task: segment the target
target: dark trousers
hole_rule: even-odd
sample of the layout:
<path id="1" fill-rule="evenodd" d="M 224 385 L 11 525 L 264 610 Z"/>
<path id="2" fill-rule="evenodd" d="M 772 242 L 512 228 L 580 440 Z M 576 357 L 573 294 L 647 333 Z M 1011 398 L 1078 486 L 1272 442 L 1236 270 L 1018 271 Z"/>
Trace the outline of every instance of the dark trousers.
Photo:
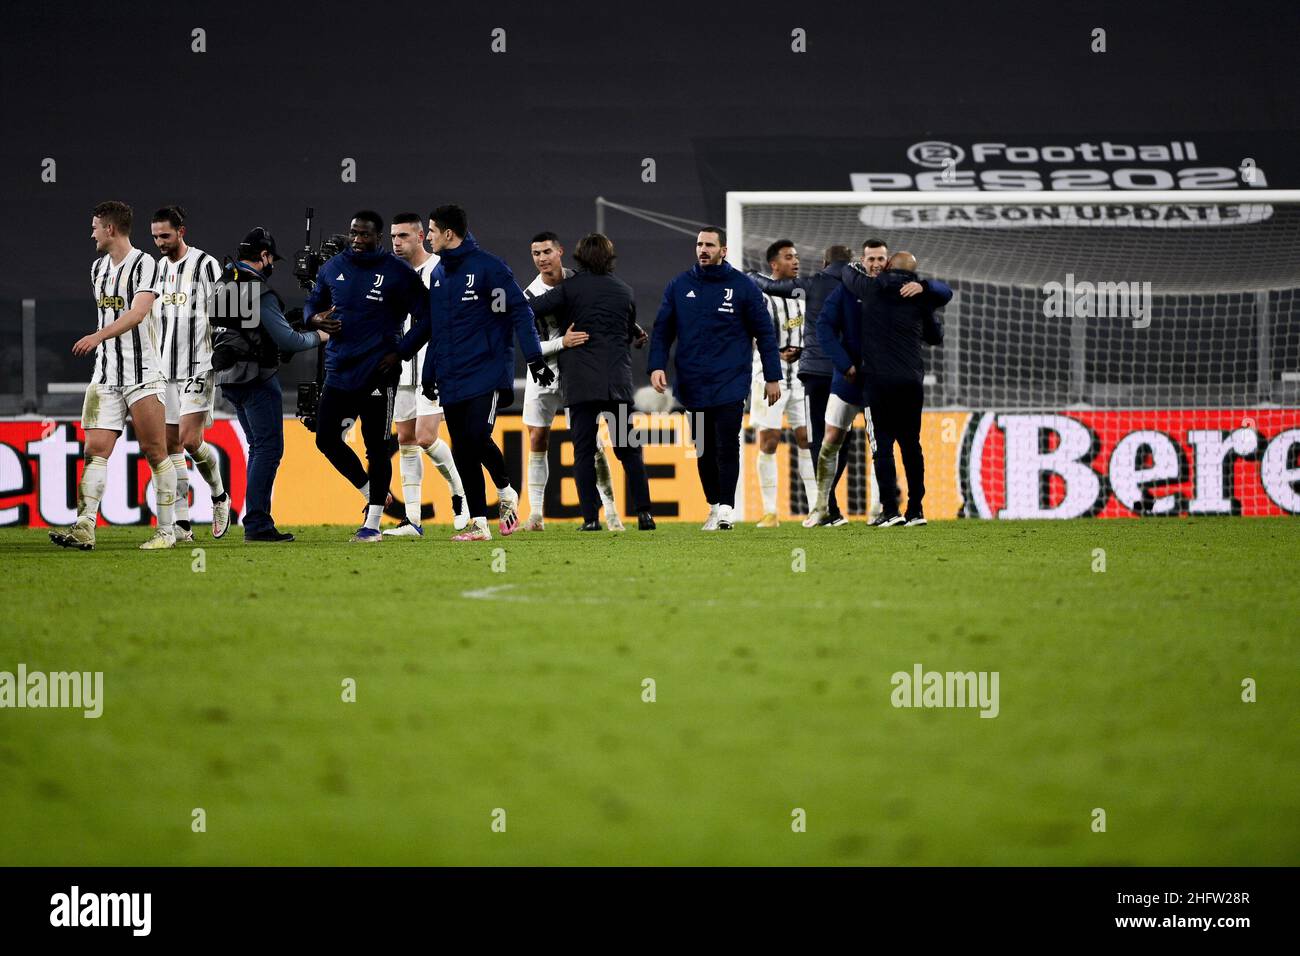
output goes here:
<path id="1" fill-rule="evenodd" d="M 274 522 L 270 513 L 272 490 L 283 452 L 283 404 L 281 387 L 277 377 L 262 381 L 222 385 L 223 395 L 234 407 L 248 446 L 245 501 L 244 532 L 246 537 L 274 530 Z"/>
<path id="2" fill-rule="evenodd" d="M 710 505 L 721 504 L 734 506 L 735 491 L 740 467 L 740 451 L 739 444 L 744 404 L 743 400 L 723 405 L 689 410 L 691 427 L 697 458 L 697 467 L 706 500 Z"/>
<path id="3" fill-rule="evenodd" d="M 825 429 L 825 411 L 831 392 L 831 376 L 808 375 L 801 377 L 805 387 L 807 420 L 809 424 L 809 439 L 810 453 L 815 467 L 824 437 Z M 838 517 L 840 513 L 835 490 L 849 462 L 847 435 L 838 454 L 836 475 L 831 487 L 828 505 L 820 509 L 829 515 Z"/>
<path id="4" fill-rule="evenodd" d="M 487 509 L 483 471 L 485 467 L 498 489 L 509 484 L 503 454 L 493 440 L 492 435 L 499 396 L 498 392 L 493 391 L 473 398 L 443 405 L 444 419 L 447 426 L 454 460 L 465 490 L 466 505 L 472 518 L 487 517 Z"/>
<path id="5" fill-rule="evenodd" d="M 385 505 L 392 476 L 392 467 L 389 437 L 391 432 L 395 387 L 389 384 L 352 391 L 341 390 L 326 384 L 320 393 L 316 432 L 316 446 L 339 472 L 355 487 L 360 488 L 369 480 L 369 504 Z M 364 467 L 357 456 L 345 442 L 344 434 L 359 417 L 368 465 Z"/>
<path id="6" fill-rule="evenodd" d="M 897 513 L 899 492 L 893 450 L 895 442 L 899 445 L 908 487 L 907 516 L 921 513 L 924 494 L 924 461 L 920 438 L 923 389 L 921 383 L 898 383 L 872 384 L 870 388 L 870 406 L 877 448 L 873 457 L 883 514 Z"/>
<path id="7" fill-rule="evenodd" d="M 615 455 L 623 466 L 636 513 L 651 511 L 651 505 L 647 476 L 640 446 L 625 442 L 628 436 L 620 435 L 616 424 L 620 403 L 611 400 L 577 403 L 568 408 L 568 418 L 574 449 L 574 471 L 584 522 L 598 521 L 601 503 L 597 485 L 595 462 L 600 412 L 609 412 L 612 416 L 610 434 Z M 624 412 L 624 421 L 629 416 Z"/>

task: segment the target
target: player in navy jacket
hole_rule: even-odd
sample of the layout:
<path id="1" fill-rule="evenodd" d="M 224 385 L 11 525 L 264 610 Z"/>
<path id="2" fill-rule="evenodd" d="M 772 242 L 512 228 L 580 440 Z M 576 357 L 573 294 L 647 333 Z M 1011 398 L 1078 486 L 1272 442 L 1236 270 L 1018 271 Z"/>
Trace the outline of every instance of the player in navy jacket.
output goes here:
<path id="1" fill-rule="evenodd" d="M 697 265 L 669 282 L 652 331 L 648 364 L 653 387 L 662 394 L 668 387 L 666 371 L 670 349 L 676 341 L 675 363 L 677 399 L 691 412 L 692 430 L 696 443 L 697 465 L 710 513 L 702 531 L 730 530 L 739 468 L 739 438 L 744 402 L 750 387 L 754 341 L 758 347 L 766 385 L 766 400 L 773 405 L 780 395 L 781 370 L 776 338 L 763 297 L 754 282 L 725 261 L 726 239 L 723 229 L 710 226 L 699 231 L 696 245 Z"/>
<path id="2" fill-rule="evenodd" d="M 916 259 L 910 252 L 900 251 L 892 254 L 884 272 L 874 279 L 854 268 L 845 268 L 840 275 L 846 291 L 864 297 L 864 323 L 861 362 L 874 437 L 874 466 L 883 512 L 871 524 L 882 527 L 924 525 L 924 461 L 920 438 L 924 369 L 922 344 L 939 345 L 943 340 L 942 324 L 933 311 L 949 303 L 953 291 L 938 279 L 918 280 Z M 892 447 L 898 443 L 908 484 L 907 514 L 899 515 L 897 479 Z M 918 281 L 924 292 L 905 296 L 903 289 Z"/>
<path id="3" fill-rule="evenodd" d="M 315 445 L 367 501 L 365 524 L 351 537 L 356 542 L 377 543 L 382 539 L 378 526 L 387 501 L 392 469 L 389 443 L 398 370 L 385 356 L 392 354 L 408 313 L 418 318 L 427 316 L 428 302 L 420 276 L 404 261 L 379 247 L 384 222 L 378 213 L 362 209 L 350 221 L 350 247 L 321 265 L 303 311 L 314 319 L 331 317 L 342 322 L 326 346 L 326 376 L 319 400 Z M 343 420 L 360 419 L 368 466 L 364 466 L 343 439 Z"/>
<path id="4" fill-rule="evenodd" d="M 467 214 L 460 206 L 444 205 L 430 213 L 429 234 L 432 250 L 441 258 L 430 277 L 427 311 L 401 340 L 396 351 L 403 360 L 414 356 L 427 340 L 428 344 L 421 384 L 429 397 L 436 390 L 452 440 L 452 450 L 463 485 L 472 523 L 452 540 L 462 541 L 490 540 L 483 472 L 486 467 L 497 488 L 499 499 L 499 531 L 508 536 L 517 526 L 518 495 L 509 482 L 502 453 L 491 437 L 498 407 L 513 400 L 514 353 L 511 338 L 517 338 L 535 381 L 548 386 L 555 376 L 544 362 L 531 308 L 505 262 L 480 248 L 468 228 Z"/>

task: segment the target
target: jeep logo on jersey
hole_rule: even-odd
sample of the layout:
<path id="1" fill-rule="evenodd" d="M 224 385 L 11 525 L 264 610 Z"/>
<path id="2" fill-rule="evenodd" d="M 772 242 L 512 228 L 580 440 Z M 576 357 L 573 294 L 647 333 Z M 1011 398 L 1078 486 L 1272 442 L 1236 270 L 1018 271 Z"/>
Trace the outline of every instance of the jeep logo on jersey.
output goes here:
<path id="1" fill-rule="evenodd" d="M 124 297 L 120 296 L 102 296 L 97 299 L 97 304 L 99 308 L 116 309 L 124 309 L 126 305 Z"/>
<path id="2" fill-rule="evenodd" d="M 184 292 L 176 292 L 174 293 L 166 293 L 162 295 L 160 300 L 163 305 L 184 305 L 188 300 L 188 295 Z"/>
<path id="3" fill-rule="evenodd" d="M 463 302 L 475 302 L 479 301 L 479 297 L 477 291 L 473 289 L 474 282 L 475 278 L 474 274 L 470 273 L 467 276 L 465 290 L 461 300 Z"/>
<path id="4" fill-rule="evenodd" d="M 965 156 L 965 152 L 960 146 L 942 141 L 926 141 L 913 144 L 906 151 L 907 158 L 917 165 L 931 169 L 941 169 L 947 166 L 955 166 L 961 163 Z"/>

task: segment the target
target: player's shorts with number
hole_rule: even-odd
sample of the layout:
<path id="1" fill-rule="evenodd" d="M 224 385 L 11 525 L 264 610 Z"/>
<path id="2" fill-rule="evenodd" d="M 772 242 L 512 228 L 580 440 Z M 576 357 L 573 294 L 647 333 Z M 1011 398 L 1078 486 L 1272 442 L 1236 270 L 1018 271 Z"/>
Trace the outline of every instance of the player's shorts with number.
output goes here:
<path id="1" fill-rule="evenodd" d="M 119 432 L 123 431 L 128 410 L 139 401 L 153 397 L 164 404 L 165 383 L 161 378 L 146 383 L 119 388 L 93 383 L 88 386 L 82 410 L 82 429 L 105 429 Z"/>
<path id="2" fill-rule="evenodd" d="M 172 425 L 180 425 L 183 416 L 193 414 L 204 414 L 203 428 L 211 427 L 213 421 L 212 414 L 214 403 L 214 376 L 210 374 L 191 378 L 167 381 L 165 393 L 166 423 Z"/>
<path id="3" fill-rule="evenodd" d="M 876 449 L 876 443 L 870 410 L 866 408 L 846 402 L 833 392 L 828 398 L 825 415 L 825 423 L 846 432 L 851 429 L 854 421 L 859 414 L 863 415 L 870 447 L 873 453 Z"/>
<path id="4" fill-rule="evenodd" d="M 530 427 L 551 427 L 556 416 L 564 407 L 563 395 L 558 389 L 538 387 L 530 378 L 526 384 L 522 416 L 523 423 Z"/>
<path id="5" fill-rule="evenodd" d="M 394 404 L 393 422 L 400 422 L 409 421 L 416 418 L 443 414 L 443 410 L 440 404 L 426 398 L 420 389 L 414 386 L 403 386 L 397 388 Z"/>
<path id="6" fill-rule="evenodd" d="M 781 430 L 783 426 L 783 414 L 792 430 L 806 426 L 805 388 L 801 380 L 796 377 L 789 383 L 783 380 L 781 384 L 781 393 L 776 403 L 770 406 L 766 403 L 765 382 L 760 374 L 752 379 L 750 421 L 751 427 L 761 430 Z"/>

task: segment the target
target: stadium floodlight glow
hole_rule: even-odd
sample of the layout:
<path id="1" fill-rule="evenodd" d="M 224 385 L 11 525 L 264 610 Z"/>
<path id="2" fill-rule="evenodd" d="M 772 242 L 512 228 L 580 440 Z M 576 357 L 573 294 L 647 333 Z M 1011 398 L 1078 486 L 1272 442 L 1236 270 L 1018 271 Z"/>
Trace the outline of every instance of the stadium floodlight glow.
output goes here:
<path id="1" fill-rule="evenodd" d="M 920 272 L 949 282 L 956 294 L 944 312 L 945 344 L 928 356 L 926 409 L 962 413 L 955 461 L 970 516 L 1061 517 L 1123 507 L 1149 514 L 1295 513 L 1300 497 L 1300 191 L 1242 188 L 1225 190 L 732 192 L 727 195 L 728 260 L 738 267 L 759 271 L 765 248 L 776 239 L 794 240 L 805 274 L 816 270 L 828 245 L 846 245 L 858 256 L 867 237 L 916 254 Z"/>

